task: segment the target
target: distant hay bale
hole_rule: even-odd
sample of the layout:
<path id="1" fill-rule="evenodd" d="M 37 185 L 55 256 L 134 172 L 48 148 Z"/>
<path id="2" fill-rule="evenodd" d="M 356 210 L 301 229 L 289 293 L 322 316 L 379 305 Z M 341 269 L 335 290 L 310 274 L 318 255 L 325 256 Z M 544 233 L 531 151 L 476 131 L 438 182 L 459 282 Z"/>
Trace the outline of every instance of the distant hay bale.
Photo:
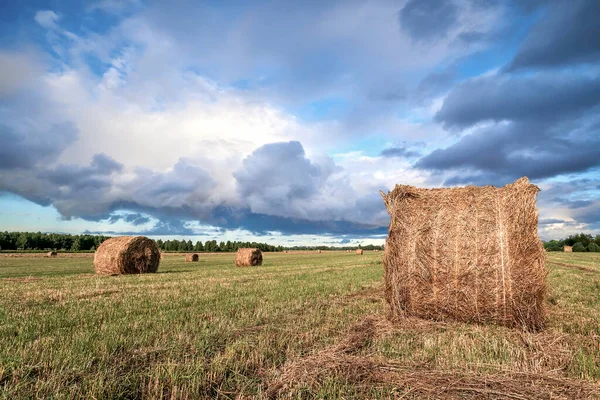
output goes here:
<path id="1" fill-rule="evenodd" d="M 57 256 L 57 252 L 55 251 L 51 251 L 47 253 L 46 256 L 49 257 L 55 257 Z"/>
<path id="2" fill-rule="evenodd" d="M 572 252 L 573 250 L 572 251 L 572 246 L 569 246 L 565 245 L 563 249 L 564 252 Z"/>
<path id="3" fill-rule="evenodd" d="M 422 189 L 404 185 L 396 185 L 395 189 L 387 194 L 381 193 L 391 220 L 383 261 L 385 272 L 385 293 L 394 319 L 412 316 L 437 320 L 451 320 L 480 323 L 495 323 L 535 330 L 543 327 L 546 315 L 544 305 L 547 291 L 545 262 L 545 254 L 537 233 L 538 215 L 536 204 L 537 186 L 530 184 L 528 178 L 522 178 L 499 189 L 493 186 L 440 189 Z"/>
<path id="4" fill-rule="evenodd" d="M 185 262 L 198 262 L 199 260 L 199 255 L 194 253 L 195 254 L 186 254 L 185 258 Z"/>
<path id="5" fill-rule="evenodd" d="M 161 255 L 154 241 L 142 236 L 134 237 L 124 236 L 122 237 L 116 237 L 106 240 L 100 245 L 95 253 L 94 260 L 94 266 L 97 274 L 105 274 L 109 275 L 122 274 L 130 274 L 153 273 L 157 271 L 159 266 Z"/>
<path id="6" fill-rule="evenodd" d="M 235 262 L 236 266 L 240 267 L 249 266 L 258 266 L 262 265 L 263 258 L 262 253 L 258 248 L 240 248 L 236 254 Z"/>
<path id="7" fill-rule="evenodd" d="M 317 254 L 318 252 L 319 254 L 323 252 L 321 250 L 317 250 Z"/>
<path id="8" fill-rule="evenodd" d="M 363 255 L 363 249 L 357 249 L 356 252 L 357 255 Z"/>

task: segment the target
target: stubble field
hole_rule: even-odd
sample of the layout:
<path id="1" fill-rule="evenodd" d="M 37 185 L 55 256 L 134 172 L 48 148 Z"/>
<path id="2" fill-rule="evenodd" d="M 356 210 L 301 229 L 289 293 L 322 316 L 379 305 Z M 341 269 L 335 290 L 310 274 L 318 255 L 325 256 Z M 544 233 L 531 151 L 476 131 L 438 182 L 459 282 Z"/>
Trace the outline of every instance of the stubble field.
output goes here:
<path id="1" fill-rule="evenodd" d="M 10 399 L 29 398 L 192 398 L 504 398 L 521 399 L 600 398 L 600 253 L 548 253 L 550 293 L 548 300 L 549 324 L 543 332 L 529 333 L 502 327 L 410 320 L 393 325 L 386 320 L 387 307 L 383 296 L 381 252 L 365 252 L 364 256 L 344 252 L 265 254 L 263 267 L 235 268 L 233 254 L 201 255 L 198 263 L 185 263 L 182 255 L 165 255 L 157 274 L 134 276 L 102 277 L 93 275 L 92 255 L 50 258 L 0 256 L 0 396 Z"/>

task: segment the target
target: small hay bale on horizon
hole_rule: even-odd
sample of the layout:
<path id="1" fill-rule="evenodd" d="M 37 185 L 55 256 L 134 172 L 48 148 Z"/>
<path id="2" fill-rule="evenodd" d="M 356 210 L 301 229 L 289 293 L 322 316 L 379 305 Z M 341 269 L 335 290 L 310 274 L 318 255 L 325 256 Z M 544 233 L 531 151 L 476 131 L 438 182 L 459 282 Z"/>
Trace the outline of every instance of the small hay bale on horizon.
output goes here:
<path id="1" fill-rule="evenodd" d="M 55 251 L 51 251 L 47 253 L 46 256 L 49 257 L 55 257 L 57 256 L 57 252 Z"/>
<path id="2" fill-rule="evenodd" d="M 263 258 L 262 253 L 258 248 L 240 248 L 236 254 L 235 262 L 236 266 L 240 267 L 251 266 L 258 266 L 262 265 Z"/>
<path id="3" fill-rule="evenodd" d="M 529 330 L 543 329 L 546 319 L 547 271 L 545 267 L 545 254 L 538 236 L 538 212 L 535 199 L 540 189 L 522 177 L 514 183 L 498 188 L 491 186 L 436 189 L 423 189 L 405 185 L 398 185 L 386 195 L 381 193 L 391 220 L 383 260 L 385 272 L 385 296 L 390 305 L 392 320 L 413 316 L 433 320 L 481 323 L 492 323 Z"/>
<path id="4" fill-rule="evenodd" d="M 357 255 L 363 255 L 363 249 L 357 249 L 356 252 Z"/>
<path id="5" fill-rule="evenodd" d="M 101 244 L 96 251 L 94 257 L 94 267 L 97 274 L 109 275 L 130 274 L 153 273 L 157 272 L 161 257 L 160 252 L 154 241 L 146 237 L 140 236 L 135 237 L 127 236 L 109 238 Z"/>
<path id="6" fill-rule="evenodd" d="M 185 257 L 185 262 L 198 262 L 199 260 L 199 255 L 195 253 L 191 254 L 186 254 Z"/>
<path id="7" fill-rule="evenodd" d="M 566 252 L 573 252 L 572 247 L 573 246 L 569 246 L 565 245 L 563 248 L 563 251 Z"/>

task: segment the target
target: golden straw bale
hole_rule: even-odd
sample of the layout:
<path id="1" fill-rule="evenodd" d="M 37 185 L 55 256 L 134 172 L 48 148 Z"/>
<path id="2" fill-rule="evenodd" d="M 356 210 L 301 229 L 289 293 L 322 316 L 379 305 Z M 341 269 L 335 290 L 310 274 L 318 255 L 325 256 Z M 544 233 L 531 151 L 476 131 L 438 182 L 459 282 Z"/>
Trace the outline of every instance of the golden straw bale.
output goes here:
<path id="1" fill-rule="evenodd" d="M 394 318 L 413 316 L 437 320 L 452 320 L 481 323 L 493 323 L 533 330 L 541 329 L 546 321 L 545 303 L 547 288 L 547 271 L 545 267 L 545 255 L 542 244 L 538 237 L 538 211 L 536 207 L 536 197 L 539 189 L 525 177 L 499 189 L 493 186 L 438 189 L 422 189 L 399 184 L 387 195 L 381 193 L 391 220 L 383 261 L 385 272 L 385 292 Z"/>
<path id="2" fill-rule="evenodd" d="M 240 267 L 247 266 L 258 266 L 262 265 L 263 258 L 262 253 L 258 248 L 240 248 L 236 254 L 235 262 L 236 266 Z"/>
<path id="3" fill-rule="evenodd" d="M 125 236 L 121 237 L 116 237 L 106 240 L 100 245 L 95 253 L 94 260 L 94 266 L 97 274 L 106 274 L 110 275 L 121 274 L 130 274 L 153 273 L 157 271 L 159 266 L 161 255 L 159 250 L 154 241 L 142 236 L 134 237 Z"/>
<path id="4" fill-rule="evenodd" d="M 185 257 L 185 262 L 198 262 L 199 260 L 199 255 L 194 253 L 195 254 L 186 254 Z"/>

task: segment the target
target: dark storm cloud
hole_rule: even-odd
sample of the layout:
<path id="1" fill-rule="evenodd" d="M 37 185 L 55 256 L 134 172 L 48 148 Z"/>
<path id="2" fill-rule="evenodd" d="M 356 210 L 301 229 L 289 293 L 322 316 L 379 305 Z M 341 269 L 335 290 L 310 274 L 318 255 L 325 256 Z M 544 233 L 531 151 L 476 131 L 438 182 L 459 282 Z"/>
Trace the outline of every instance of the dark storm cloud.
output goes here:
<path id="1" fill-rule="evenodd" d="M 600 103 L 600 79 L 581 76 L 539 75 L 527 77 L 500 75 L 472 79 L 453 88 L 435 117 L 437 121 L 443 123 L 445 127 L 453 127 L 464 128 L 482 121 L 497 121 L 508 120 L 531 121 L 540 121 L 552 120 L 580 112 Z"/>
<path id="2" fill-rule="evenodd" d="M 414 40 L 421 41 L 427 41 L 441 38 L 446 36 L 449 30 L 455 25 L 458 15 L 458 8 L 452 1 L 444 0 L 409 0 L 400 11 L 398 17 L 401 28 L 411 36 Z"/>
<path id="3" fill-rule="evenodd" d="M 514 58 L 508 66 L 507 70 L 515 70 L 523 68 L 541 68 L 570 65 L 576 63 L 592 63 L 600 60 L 600 24 L 598 20 L 600 13 L 600 1 L 592 0 L 571 0 L 567 1 L 554 1 L 542 16 L 537 24 L 531 29 Z"/>
<path id="4" fill-rule="evenodd" d="M 106 221 L 110 223 L 115 223 L 122 220 L 123 221 L 131 224 L 135 226 L 141 225 L 150 222 L 150 218 L 139 213 L 132 213 L 128 214 L 114 214 L 110 216 Z"/>
<path id="5" fill-rule="evenodd" d="M 37 176 L 54 184 L 63 186 L 66 185 L 81 189 L 86 187 L 103 186 L 110 186 L 111 182 L 104 178 L 116 172 L 120 172 L 124 166 L 110 157 L 103 154 L 97 154 L 93 156 L 90 166 L 86 167 L 82 167 L 77 165 L 66 165 L 62 164 L 54 169 L 41 171 Z"/>
<path id="6" fill-rule="evenodd" d="M 372 236 L 385 235 L 388 228 L 342 220 L 315 221 L 298 218 L 288 218 L 256 213 L 251 212 L 249 209 L 235 209 L 224 207 L 218 207 L 215 211 L 215 216 L 219 222 L 219 226 L 226 229 L 236 229 L 241 228 L 249 231 L 255 234 L 262 235 L 266 234 L 270 231 L 276 231 L 286 234 L 313 234 L 326 235 L 351 234 L 367 236 Z"/>
<path id="7" fill-rule="evenodd" d="M 439 71 L 435 71 L 430 73 L 421 80 L 414 91 L 414 99 L 420 104 L 431 100 L 435 97 L 440 95 L 444 92 L 451 88 L 454 83 L 459 77 L 458 72 L 454 65 Z"/>
<path id="8" fill-rule="evenodd" d="M 70 123 L 60 123 L 52 126 L 46 129 L 38 129 L 34 127 L 22 127 L 18 130 L 6 125 L 0 125 L 0 169 L 29 168 L 38 163 L 42 163 L 52 161 L 69 145 L 77 139 L 78 132 L 74 125 Z"/>
<path id="9" fill-rule="evenodd" d="M 410 158 L 417 157 L 421 154 L 417 152 L 404 147 L 390 147 L 392 148 L 387 148 L 383 150 L 380 154 L 384 157 L 397 157 Z"/>
<path id="10" fill-rule="evenodd" d="M 439 149 L 420 159 L 415 165 L 419 168 L 440 171 L 456 170 L 461 172 L 448 180 L 445 184 L 462 184 L 466 183 L 489 184 L 504 184 L 525 175 L 532 179 L 546 178 L 566 173 L 582 172 L 600 165 L 600 132 L 598 126 L 573 126 L 570 121 L 556 126 L 545 124 L 514 123 L 479 129 L 461 138 L 456 144 L 444 149 Z M 580 143 L 587 143 L 583 147 Z"/>

